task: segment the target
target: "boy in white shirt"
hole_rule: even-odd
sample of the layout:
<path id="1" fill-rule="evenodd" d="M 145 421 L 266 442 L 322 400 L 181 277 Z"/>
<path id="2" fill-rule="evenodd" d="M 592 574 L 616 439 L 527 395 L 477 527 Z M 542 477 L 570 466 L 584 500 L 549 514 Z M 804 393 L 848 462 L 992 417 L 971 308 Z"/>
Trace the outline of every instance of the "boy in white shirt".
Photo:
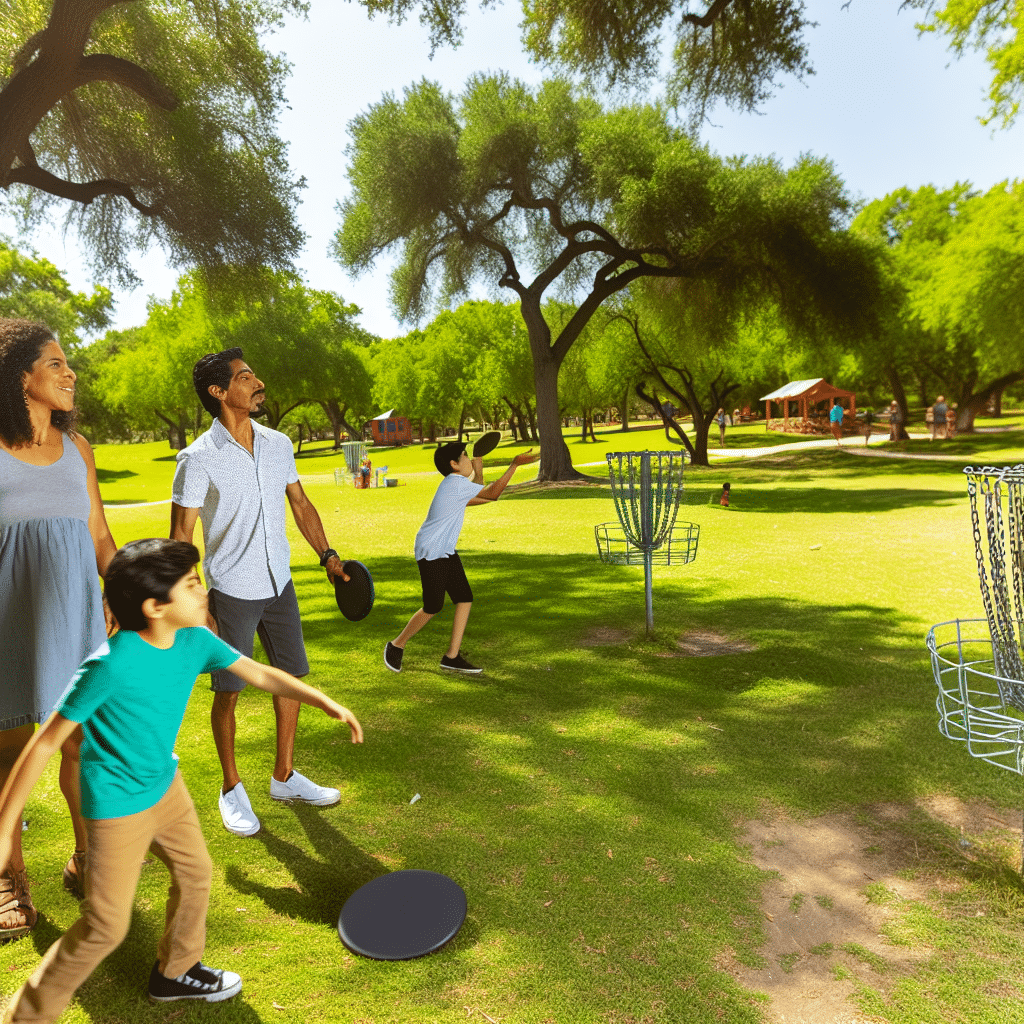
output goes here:
<path id="1" fill-rule="evenodd" d="M 489 503 L 498 499 L 519 466 L 535 461 L 532 449 L 515 456 L 505 474 L 489 485 L 483 486 L 482 458 L 471 459 L 466 450 L 466 442 L 455 441 L 439 446 L 434 455 L 435 466 L 443 477 L 415 541 L 415 556 L 421 577 L 423 602 L 396 639 L 386 644 L 383 661 L 390 670 L 400 673 L 405 646 L 443 607 L 446 591 L 455 605 L 450 646 L 440 662 L 441 669 L 467 674 L 479 674 L 482 670 L 461 656 L 460 649 L 471 608 L 473 594 L 456 547 L 463 523 L 466 507 Z"/>

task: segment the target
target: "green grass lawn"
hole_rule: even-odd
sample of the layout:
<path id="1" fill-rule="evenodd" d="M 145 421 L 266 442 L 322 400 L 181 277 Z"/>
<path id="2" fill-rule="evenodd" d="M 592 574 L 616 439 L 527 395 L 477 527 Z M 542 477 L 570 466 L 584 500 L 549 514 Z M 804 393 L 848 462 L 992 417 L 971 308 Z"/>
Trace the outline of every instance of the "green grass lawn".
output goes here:
<path id="1" fill-rule="evenodd" d="M 205 961 L 243 974 L 244 994 L 221 1008 L 151 1007 L 143 997 L 161 926 L 168 877 L 159 862 L 144 869 L 129 939 L 85 984 L 63 1021 L 76 1022 L 306 1021 L 375 1024 L 477 1020 L 538 1023 L 764 1021 L 764 998 L 742 989 L 718 966 L 726 949 L 747 965 L 761 963 L 763 874 L 752 866 L 738 836 L 743 820 L 785 812 L 800 817 L 941 793 L 1019 807 L 1020 779 L 976 761 L 939 735 L 924 635 L 932 623 L 981 613 L 964 481 L 957 465 L 863 458 L 825 449 L 688 472 L 682 519 L 701 525 L 697 561 L 657 571 L 654 588 L 655 635 L 644 636 L 643 570 L 598 563 L 592 528 L 616 518 L 608 487 L 517 487 L 495 505 L 469 509 L 460 547 L 476 597 L 463 650 L 486 674 L 455 679 L 437 670 L 451 623 L 447 610 L 409 644 L 401 676 L 384 668 L 381 649 L 420 604 L 412 541 L 436 487 L 428 446 L 375 453 L 406 486 L 358 491 L 332 482 L 339 455 L 313 452 L 299 467 L 334 548 L 367 564 L 376 579 L 377 606 L 361 624 L 342 620 L 311 550 L 291 527 L 292 561 L 312 670 L 310 681 L 355 710 L 366 730 L 365 746 L 352 747 L 347 730 L 305 708 L 302 713 L 295 766 L 318 781 L 342 788 L 341 805 L 320 811 L 270 802 L 273 720 L 269 697 L 249 689 L 239 700 L 237 747 L 240 769 L 264 829 L 255 838 L 239 839 L 223 830 L 215 802 L 220 772 L 210 733 L 207 680 L 198 682 L 177 746 L 216 867 Z M 1023 1021 L 1024 1009 L 964 980 L 981 962 L 1024 991 L 1017 920 L 1024 886 L 1006 863 L 945 855 L 934 899 L 901 912 L 899 938 L 929 951 L 914 972 L 860 992 L 861 1005 L 881 1021 Z M 379 963 L 351 955 L 336 938 L 337 917 L 347 896 L 375 875 L 402 868 L 426 868 L 452 875 L 466 890 L 470 914 L 459 936 L 440 954 L 405 963 Z M 53 765 L 29 802 L 26 854 L 42 919 L 30 938 L 2 948 L 5 993 L 21 983 L 78 909 L 59 887 L 72 836 Z M 130 503 L 168 498 L 174 463 L 165 444 L 97 449 L 104 501 Z M 167 533 L 169 505 L 108 510 L 116 542 Z M 663 447 L 664 433 L 631 432 L 571 445 L 575 462 L 597 461 L 607 451 Z M 678 657 L 677 639 L 690 631 L 713 631 L 754 648 L 716 657 Z M 985 935 L 958 944 L 949 922 L 986 910 Z M 487 460 L 490 480 L 521 446 L 504 445 Z M 933 821 L 922 848 L 946 849 L 950 837 Z M 732 483 L 732 508 L 716 505 L 725 479 Z"/>

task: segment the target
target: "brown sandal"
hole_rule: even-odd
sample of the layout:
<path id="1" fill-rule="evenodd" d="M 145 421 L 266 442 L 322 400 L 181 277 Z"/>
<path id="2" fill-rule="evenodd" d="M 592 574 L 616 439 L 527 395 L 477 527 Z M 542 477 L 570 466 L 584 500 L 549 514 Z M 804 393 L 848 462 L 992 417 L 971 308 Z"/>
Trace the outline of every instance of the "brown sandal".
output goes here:
<path id="1" fill-rule="evenodd" d="M 63 873 L 63 886 L 74 898 L 80 901 L 84 898 L 84 888 L 86 852 L 76 849 L 64 868 Z"/>
<path id="2" fill-rule="evenodd" d="M 26 870 L 14 871 L 9 869 L 0 876 L 0 943 L 23 937 L 35 926 L 38 915 L 30 897 Z"/>

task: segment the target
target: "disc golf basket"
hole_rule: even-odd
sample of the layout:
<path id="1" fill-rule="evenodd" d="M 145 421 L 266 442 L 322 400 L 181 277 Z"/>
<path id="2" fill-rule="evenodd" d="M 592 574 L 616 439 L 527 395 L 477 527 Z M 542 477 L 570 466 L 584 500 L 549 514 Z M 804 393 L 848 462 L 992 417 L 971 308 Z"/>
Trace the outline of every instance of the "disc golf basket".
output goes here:
<path id="1" fill-rule="evenodd" d="M 599 557 L 603 562 L 615 564 L 643 564 L 645 573 L 646 628 L 648 633 L 653 629 L 652 569 L 654 565 L 685 564 L 696 557 L 700 526 L 692 523 L 676 523 L 683 487 L 683 455 L 679 452 L 644 452 L 608 453 L 606 457 L 618 522 L 599 524 L 594 528 Z"/>
<path id="2" fill-rule="evenodd" d="M 976 555 L 985 619 L 955 620 L 934 626 L 926 637 L 938 692 L 939 731 L 948 738 L 965 743 L 970 756 L 1024 776 L 1024 665 L 1021 648 L 1024 617 L 1024 465 L 1003 469 L 966 467 Z M 1022 872 L 1024 868 L 1024 845 L 1022 841 Z"/>
<path id="3" fill-rule="evenodd" d="M 365 443 L 360 441 L 342 443 L 341 447 L 347 470 L 343 471 L 339 468 L 335 469 L 335 483 L 340 486 L 345 483 L 345 472 L 351 478 L 358 474 L 363 460 L 367 453 L 367 447 Z"/>

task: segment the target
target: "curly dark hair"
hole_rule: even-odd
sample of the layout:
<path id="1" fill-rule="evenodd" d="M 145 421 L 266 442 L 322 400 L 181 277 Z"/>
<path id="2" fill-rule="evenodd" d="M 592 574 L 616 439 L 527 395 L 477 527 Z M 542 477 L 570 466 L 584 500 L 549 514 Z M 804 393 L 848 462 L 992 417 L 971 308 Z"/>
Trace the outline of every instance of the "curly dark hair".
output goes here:
<path id="1" fill-rule="evenodd" d="M 0 437 L 9 447 L 33 441 L 33 433 L 23 386 L 23 374 L 31 373 L 33 364 L 40 356 L 42 348 L 49 342 L 56 340 L 54 332 L 44 324 L 22 319 L 0 318 Z M 78 413 L 75 408 L 69 411 L 57 410 L 51 411 L 51 425 L 69 436 L 73 435 Z"/>
<path id="2" fill-rule="evenodd" d="M 234 360 L 243 358 L 242 350 L 239 346 L 219 352 L 205 355 L 193 367 L 193 384 L 200 402 L 213 418 L 219 417 L 221 403 L 209 393 L 208 387 L 214 385 L 226 390 L 230 386 L 232 376 L 230 363 Z"/>

